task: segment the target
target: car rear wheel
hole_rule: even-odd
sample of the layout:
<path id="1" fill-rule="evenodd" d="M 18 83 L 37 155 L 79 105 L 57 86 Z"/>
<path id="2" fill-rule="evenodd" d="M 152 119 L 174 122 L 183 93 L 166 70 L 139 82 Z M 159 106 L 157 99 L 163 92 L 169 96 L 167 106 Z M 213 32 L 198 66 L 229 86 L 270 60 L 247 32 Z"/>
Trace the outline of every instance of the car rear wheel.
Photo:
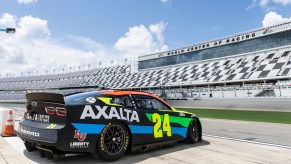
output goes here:
<path id="1" fill-rule="evenodd" d="M 191 121 L 190 125 L 189 125 L 187 133 L 186 142 L 189 143 L 193 144 L 197 142 L 198 142 L 199 138 L 199 130 L 197 120 L 192 120 L 194 121 Z"/>
<path id="2" fill-rule="evenodd" d="M 129 144 L 129 133 L 126 127 L 122 123 L 116 122 L 114 123 L 109 123 L 102 131 L 100 135 L 99 140 L 97 143 L 96 150 L 94 154 L 95 158 L 97 156 L 96 155 L 101 159 L 105 161 L 114 161 L 118 159 L 123 156 L 127 149 Z"/>

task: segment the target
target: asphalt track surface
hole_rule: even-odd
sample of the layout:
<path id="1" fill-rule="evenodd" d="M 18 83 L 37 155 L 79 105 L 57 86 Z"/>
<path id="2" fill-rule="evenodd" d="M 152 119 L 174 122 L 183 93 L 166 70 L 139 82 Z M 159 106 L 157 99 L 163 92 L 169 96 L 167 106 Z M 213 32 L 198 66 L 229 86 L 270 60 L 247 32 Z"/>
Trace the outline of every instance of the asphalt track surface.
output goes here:
<path id="1" fill-rule="evenodd" d="M 174 164 L 181 163 L 193 164 L 191 163 L 208 164 L 230 164 L 237 163 L 241 164 L 248 163 L 271 163 L 286 164 L 291 163 L 291 149 L 265 145 L 238 141 L 205 136 L 204 141 L 193 145 L 185 144 L 181 143 L 173 147 L 166 148 L 142 153 L 129 153 L 114 163 L 122 164 L 135 163 L 155 164 L 157 163 L 162 164 L 167 163 Z M 4 156 L 1 150 L 2 157 L 10 156 L 7 151 L 13 152 L 8 159 L 6 158 L 7 163 L 19 163 L 23 164 L 30 163 L 69 163 L 73 164 L 84 163 L 104 163 L 102 160 L 92 158 L 89 154 L 68 155 L 63 159 L 56 161 L 50 161 L 39 156 L 38 152 L 27 152 L 24 147 L 20 139 L 16 137 L 4 138 L 4 142 L 8 142 L 10 146 L 5 149 Z M 3 143 L 0 138 L 0 143 Z M 1 155 L 0 157 L 0 164 L 1 162 Z"/>
<path id="2" fill-rule="evenodd" d="M 173 147 L 142 153 L 127 154 L 125 157 L 118 161 L 118 163 L 191 163 L 291 163 L 291 125 L 284 124 L 264 123 L 244 121 L 238 121 L 214 119 L 208 119 L 202 118 L 203 128 L 203 142 L 194 145 L 190 145 L 181 143 Z M 6 148 L 0 148 L 0 163 L 2 158 L 8 163 L 16 163 L 18 159 L 22 163 L 51 163 L 53 162 L 41 158 L 37 152 L 30 153 L 26 151 L 22 142 L 18 137 L 9 137 L 4 139 L 0 137 L 0 144 L 7 143 Z M 80 155 L 70 155 L 59 161 L 52 161 L 55 163 L 91 163 L 102 162 L 97 160 L 86 154 Z M 24 104 L 0 104 L 3 108 L 3 106 L 14 109 L 16 116 L 16 120 L 19 121 L 22 117 L 24 109 Z M 10 150 L 17 156 L 8 157 L 10 156 L 4 153 Z"/>
<path id="3" fill-rule="evenodd" d="M 291 147 L 291 125 L 289 124 L 264 123 L 259 122 L 241 121 L 226 120 L 218 119 L 208 119 L 205 118 L 201 119 L 203 126 L 203 134 L 210 136 L 217 136 L 221 137 L 237 139 L 246 141 L 255 142 L 259 142 L 284 146 Z"/>

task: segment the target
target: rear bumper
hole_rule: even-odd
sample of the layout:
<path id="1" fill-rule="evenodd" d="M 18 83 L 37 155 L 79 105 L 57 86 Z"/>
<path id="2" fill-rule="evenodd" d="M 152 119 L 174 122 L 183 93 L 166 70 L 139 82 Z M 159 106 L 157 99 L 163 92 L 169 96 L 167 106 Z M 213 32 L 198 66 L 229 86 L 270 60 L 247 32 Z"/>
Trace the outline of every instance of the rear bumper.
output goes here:
<path id="1" fill-rule="evenodd" d="M 64 125 L 56 124 L 52 125 L 51 123 L 42 123 L 29 120 L 22 120 L 19 124 L 18 135 L 22 140 L 38 147 L 59 151 L 66 152 L 91 152 L 95 151 L 95 147 L 98 135 L 87 135 L 86 140 L 81 142 L 74 138 L 75 132 L 76 129 L 70 124 Z"/>
<path id="2" fill-rule="evenodd" d="M 55 127 L 52 129 L 50 129 L 50 128 L 52 124 L 48 123 L 42 123 L 29 120 L 24 120 L 19 123 L 18 135 L 17 133 L 17 135 L 23 140 L 28 142 L 37 144 L 41 145 L 50 146 L 56 147 L 58 149 L 62 149 L 62 147 L 59 143 L 59 137 L 65 127 L 65 125 L 56 125 L 55 123 Z"/>
<path id="3" fill-rule="evenodd" d="M 56 145 L 58 137 L 58 134 L 60 130 L 50 130 L 37 128 L 31 127 L 25 125 L 21 125 L 20 123 L 18 131 L 18 136 L 22 139 L 26 141 L 28 141 L 28 140 L 33 143 L 39 143 L 44 144 L 48 146 Z"/>

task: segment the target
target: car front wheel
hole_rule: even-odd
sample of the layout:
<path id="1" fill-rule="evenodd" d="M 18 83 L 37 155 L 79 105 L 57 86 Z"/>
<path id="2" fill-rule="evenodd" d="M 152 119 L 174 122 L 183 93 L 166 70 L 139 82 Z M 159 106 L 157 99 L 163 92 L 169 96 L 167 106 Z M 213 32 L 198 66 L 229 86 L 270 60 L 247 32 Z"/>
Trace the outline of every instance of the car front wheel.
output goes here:
<path id="1" fill-rule="evenodd" d="M 198 142 L 199 138 L 199 130 L 197 120 L 193 120 L 193 122 L 192 120 L 188 128 L 186 140 L 187 143 L 191 143 L 192 144 Z"/>

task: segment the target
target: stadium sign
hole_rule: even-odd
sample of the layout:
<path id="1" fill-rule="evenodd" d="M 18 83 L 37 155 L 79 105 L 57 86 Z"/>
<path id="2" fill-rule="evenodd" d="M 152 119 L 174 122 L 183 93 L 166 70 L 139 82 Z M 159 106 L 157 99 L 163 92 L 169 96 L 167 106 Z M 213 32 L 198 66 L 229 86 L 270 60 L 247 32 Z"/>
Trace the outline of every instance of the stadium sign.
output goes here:
<path id="1" fill-rule="evenodd" d="M 287 22 L 281 24 L 269 27 L 263 28 L 258 29 L 243 33 L 223 38 L 210 41 L 203 43 L 190 46 L 181 48 L 179 49 L 169 51 L 160 53 L 152 54 L 141 56 L 138 57 L 138 61 L 148 60 L 152 59 L 157 58 L 180 54 L 205 49 L 223 45 L 230 44 L 247 40 L 256 38 L 267 35 L 284 31 L 289 30 L 291 29 L 291 22 Z"/>

